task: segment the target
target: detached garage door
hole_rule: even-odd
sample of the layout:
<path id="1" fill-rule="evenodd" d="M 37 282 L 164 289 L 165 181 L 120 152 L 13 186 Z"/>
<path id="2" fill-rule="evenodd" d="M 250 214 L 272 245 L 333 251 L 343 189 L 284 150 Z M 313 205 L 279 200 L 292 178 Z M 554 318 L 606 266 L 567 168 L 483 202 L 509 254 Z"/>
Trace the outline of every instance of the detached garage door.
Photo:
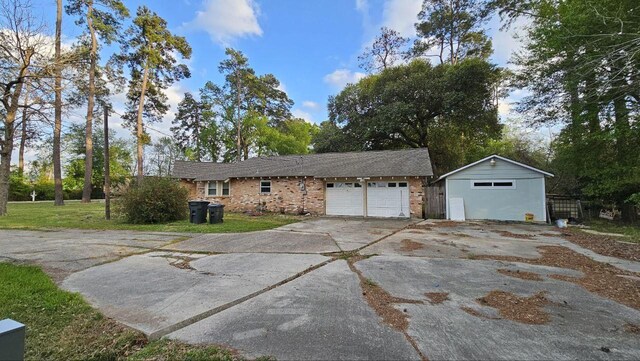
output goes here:
<path id="1" fill-rule="evenodd" d="M 409 200 L 409 188 L 407 182 L 368 182 L 367 195 L 367 215 L 373 217 L 410 217 Z"/>
<path id="2" fill-rule="evenodd" d="M 333 215 L 356 216 L 364 216 L 364 197 L 362 185 L 356 182 L 330 182 L 326 184 L 326 215 Z"/>

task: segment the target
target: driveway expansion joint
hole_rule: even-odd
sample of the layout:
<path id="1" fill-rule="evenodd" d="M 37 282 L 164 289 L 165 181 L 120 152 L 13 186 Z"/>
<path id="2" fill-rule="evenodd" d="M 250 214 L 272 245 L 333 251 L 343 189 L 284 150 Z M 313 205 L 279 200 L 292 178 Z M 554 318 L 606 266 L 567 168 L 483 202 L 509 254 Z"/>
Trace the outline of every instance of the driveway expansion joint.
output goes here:
<path id="1" fill-rule="evenodd" d="M 157 340 L 169 334 L 184 328 L 204 319 L 245 302 L 258 296 L 290 282 L 318 269 L 336 260 L 334 259 L 328 259 L 328 260 L 310 267 L 287 278 L 279 282 L 257 291 L 228 303 L 219 306 L 191 317 L 184 320 L 151 333 L 147 335 L 150 340 Z"/>

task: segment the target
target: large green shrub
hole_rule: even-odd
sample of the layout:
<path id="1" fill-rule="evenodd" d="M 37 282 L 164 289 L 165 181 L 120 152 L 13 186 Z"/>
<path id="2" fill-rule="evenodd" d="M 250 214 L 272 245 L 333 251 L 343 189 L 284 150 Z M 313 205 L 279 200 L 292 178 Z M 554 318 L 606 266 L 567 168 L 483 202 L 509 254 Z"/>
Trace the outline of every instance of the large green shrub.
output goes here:
<path id="1" fill-rule="evenodd" d="M 126 222 L 135 224 L 154 223 L 162 223 L 185 219 L 188 213 L 188 190 L 180 186 L 178 182 L 167 178 L 150 177 L 144 179 L 141 184 L 133 184 L 124 190 L 116 199 L 114 210 L 118 216 L 123 218 Z"/>
<path id="2" fill-rule="evenodd" d="M 31 200 L 31 188 L 26 179 L 23 175 L 16 171 L 12 171 L 10 175 L 9 184 L 9 201 L 26 201 Z"/>

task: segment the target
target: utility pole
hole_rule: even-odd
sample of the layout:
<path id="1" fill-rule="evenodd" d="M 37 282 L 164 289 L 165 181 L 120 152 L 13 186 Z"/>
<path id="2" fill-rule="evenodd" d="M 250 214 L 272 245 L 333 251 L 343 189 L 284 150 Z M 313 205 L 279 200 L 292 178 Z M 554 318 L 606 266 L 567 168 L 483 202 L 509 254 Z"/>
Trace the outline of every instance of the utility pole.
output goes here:
<path id="1" fill-rule="evenodd" d="M 110 221 L 110 198 L 111 194 L 110 183 L 110 168 L 109 135 L 108 116 L 109 111 L 107 106 L 103 103 L 104 117 L 104 172 L 105 180 L 104 184 L 105 202 L 105 219 Z"/>

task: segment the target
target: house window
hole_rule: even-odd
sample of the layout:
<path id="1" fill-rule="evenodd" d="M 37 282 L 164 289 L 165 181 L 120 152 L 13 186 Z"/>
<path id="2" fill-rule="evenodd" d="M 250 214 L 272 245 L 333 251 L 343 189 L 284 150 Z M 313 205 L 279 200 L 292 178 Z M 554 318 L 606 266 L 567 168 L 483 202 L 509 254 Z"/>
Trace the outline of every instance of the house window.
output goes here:
<path id="1" fill-rule="evenodd" d="M 217 196 L 217 182 L 213 181 L 209 181 L 211 182 L 208 182 L 207 191 L 207 196 Z"/>
<path id="2" fill-rule="evenodd" d="M 471 180 L 471 188 L 474 189 L 516 189 L 515 180 Z"/>
<path id="3" fill-rule="evenodd" d="M 263 194 L 270 194 L 271 192 L 271 181 L 269 180 L 261 180 L 260 183 L 260 193 Z"/>
<path id="4" fill-rule="evenodd" d="M 222 182 L 222 196 L 229 196 L 230 194 L 230 182 Z"/>

